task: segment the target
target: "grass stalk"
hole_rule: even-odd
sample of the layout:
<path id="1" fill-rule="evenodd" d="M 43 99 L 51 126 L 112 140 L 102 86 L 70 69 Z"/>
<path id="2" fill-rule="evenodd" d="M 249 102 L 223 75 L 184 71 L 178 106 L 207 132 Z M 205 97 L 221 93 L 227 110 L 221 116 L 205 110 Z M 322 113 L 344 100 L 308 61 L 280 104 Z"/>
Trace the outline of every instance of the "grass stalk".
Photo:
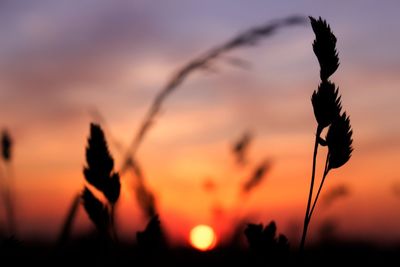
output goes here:
<path id="1" fill-rule="evenodd" d="M 327 155 L 325 166 L 324 173 L 319 187 L 313 204 L 311 209 L 309 213 L 308 220 L 310 221 L 317 202 L 321 191 L 324 184 L 325 178 L 326 178 L 329 171 L 328 166 L 328 162 L 329 156 Z"/>
<path id="2" fill-rule="evenodd" d="M 115 242 L 118 242 L 118 235 L 116 229 L 115 222 L 116 204 L 111 204 L 110 218 L 110 222 L 111 234 Z"/>
<path id="3" fill-rule="evenodd" d="M 319 143 L 318 142 L 322 130 L 321 126 L 318 125 L 316 132 L 314 148 L 313 156 L 312 173 L 311 178 L 310 189 L 308 198 L 306 211 L 304 220 L 303 231 L 300 246 L 300 252 L 301 254 L 304 250 L 305 243 L 309 222 L 309 216 L 312 199 L 314 185 L 315 177 L 316 164 L 318 148 Z"/>
<path id="4" fill-rule="evenodd" d="M 75 218 L 78 210 L 79 209 L 79 205 L 81 201 L 81 193 L 77 193 L 74 197 L 69 210 L 66 218 L 63 224 L 63 225 L 58 241 L 58 245 L 63 245 L 68 238 L 69 238 L 73 224 Z"/>

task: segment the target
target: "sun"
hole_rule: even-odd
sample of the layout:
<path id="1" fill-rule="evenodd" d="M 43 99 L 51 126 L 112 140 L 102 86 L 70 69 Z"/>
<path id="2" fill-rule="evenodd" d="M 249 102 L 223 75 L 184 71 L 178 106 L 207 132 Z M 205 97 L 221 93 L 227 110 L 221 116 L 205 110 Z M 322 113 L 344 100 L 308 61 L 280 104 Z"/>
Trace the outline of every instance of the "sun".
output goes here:
<path id="1" fill-rule="evenodd" d="M 195 248 L 202 251 L 212 250 L 215 246 L 217 241 L 215 232 L 210 226 L 206 225 L 196 225 L 190 232 L 190 244 Z"/>

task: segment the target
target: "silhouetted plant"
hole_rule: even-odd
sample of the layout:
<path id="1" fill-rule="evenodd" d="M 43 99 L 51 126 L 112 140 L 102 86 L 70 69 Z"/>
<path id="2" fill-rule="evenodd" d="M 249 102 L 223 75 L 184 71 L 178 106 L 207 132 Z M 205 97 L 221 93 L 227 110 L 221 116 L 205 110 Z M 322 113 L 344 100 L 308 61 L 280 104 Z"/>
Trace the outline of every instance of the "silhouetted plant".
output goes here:
<path id="1" fill-rule="evenodd" d="M 156 252 L 165 249 L 167 245 L 165 237 L 162 229 L 160 220 L 158 215 L 154 215 L 149 222 L 146 227 L 144 231 L 141 231 L 137 232 L 137 241 L 140 248 L 148 252 Z"/>
<path id="2" fill-rule="evenodd" d="M 318 88 L 318 90 L 314 92 L 311 99 L 314 111 L 315 117 L 317 121 L 320 133 L 326 127 L 330 125 L 336 117 L 340 115 L 341 109 L 341 99 L 338 95 L 338 89 L 336 89 L 334 84 L 328 81 L 322 81 Z"/>
<path id="3" fill-rule="evenodd" d="M 3 130 L 1 137 L 1 148 L 2 160 L 4 163 L 4 172 L 2 184 L 3 186 L 1 194 L 3 199 L 6 213 L 6 217 L 8 230 L 10 235 L 14 235 L 16 230 L 15 229 L 16 225 L 15 214 L 14 205 L 15 207 L 14 185 L 12 168 L 11 164 L 12 156 L 12 150 L 13 142 L 11 137 L 7 130 Z"/>
<path id="4" fill-rule="evenodd" d="M 5 162 L 9 162 L 11 159 L 11 152 L 12 142 L 11 138 L 9 134 L 5 129 L 2 134 L 1 142 L 2 146 L 2 155 L 3 159 Z"/>
<path id="5" fill-rule="evenodd" d="M 137 131 L 123 158 L 121 167 L 119 171 L 121 175 L 127 170 L 133 167 L 133 173 L 137 179 L 135 191 L 141 209 L 148 215 L 152 216 L 156 213 L 155 200 L 154 194 L 146 187 L 141 171 L 138 172 L 139 167 L 136 162 L 136 151 L 154 122 L 161 109 L 163 104 L 169 95 L 173 92 L 193 73 L 198 71 L 210 69 L 217 59 L 221 58 L 231 51 L 238 48 L 253 46 L 263 39 L 271 36 L 279 29 L 285 27 L 289 27 L 305 23 L 305 18 L 301 16 L 290 16 L 285 18 L 278 20 L 256 27 L 251 28 L 241 33 L 224 43 L 209 50 L 201 56 L 190 61 L 176 72 L 161 90 L 158 92 Z M 247 63 L 243 60 L 231 58 L 225 58 L 233 65 L 242 67 L 246 67 Z M 92 110 L 91 114 L 102 122 L 103 118 L 96 110 Z"/>
<path id="6" fill-rule="evenodd" d="M 340 117 L 336 117 L 328 131 L 326 137 L 326 141 L 328 148 L 328 157 L 327 172 L 332 169 L 342 167 L 350 158 L 353 150 L 352 145 L 352 132 L 349 118 L 345 111 Z"/>
<path id="7" fill-rule="evenodd" d="M 20 263 L 24 263 L 24 261 L 21 257 L 21 253 L 23 248 L 23 243 L 19 240 L 14 237 L 16 236 L 10 236 L 0 241 L 0 257 L 2 265 L 3 266 L 20 266 Z"/>
<path id="8" fill-rule="evenodd" d="M 84 174 L 87 181 L 92 185 L 102 192 L 107 199 L 111 204 L 115 204 L 120 194 L 120 185 L 118 173 L 113 173 L 114 162 L 108 150 L 107 144 L 102 130 L 99 125 L 91 124 L 90 129 L 90 135 L 88 141 L 88 145 L 86 149 L 86 157 L 87 165 L 84 169 Z"/>
<path id="9" fill-rule="evenodd" d="M 126 171 L 130 171 L 134 179 L 133 188 L 133 192 L 135 195 L 140 209 L 147 219 L 149 220 L 157 213 L 156 204 L 156 199 L 154 194 L 146 184 L 146 180 L 142 170 L 137 160 L 134 160 L 133 157 L 126 158 L 124 163 L 119 171 L 122 176 Z M 97 109 L 92 109 L 90 113 L 94 120 L 99 122 L 103 127 L 107 135 L 111 140 L 111 142 L 119 153 L 122 155 L 124 147 L 112 134 L 110 130 L 107 126 L 105 119 Z"/>
<path id="10" fill-rule="evenodd" d="M 253 173 L 247 181 L 243 184 L 242 189 L 242 193 L 247 193 L 254 189 L 257 185 L 258 186 L 265 177 L 268 172 L 269 172 L 272 165 L 273 164 L 269 161 L 265 161 L 260 164 L 260 165 L 256 167 Z"/>
<path id="11" fill-rule="evenodd" d="M 109 211 L 106 205 L 105 205 L 93 195 L 93 193 L 86 187 L 85 186 L 82 196 L 83 204 L 86 211 L 89 217 L 96 227 L 101 234 L 107 235 L 108 233 L 110 222 L 110 218 Z"/>
<path id="12" fill-rule="evenodd" d="M 248 242 L 250 250 L 253 252 L 253 256 L 257 257 L 256 261 L 265 261 L 267 260 L 272 261 L 276 261 L 284 258 L 289 251 L 289 244 L 288 240 L 285 235 L 281 234 L 277 235 L 277 228 L 275 223 L 276 222 L 272 221 L 264 227 L 262 224 L 248 224 L 244 232 Z"/>
<path id="13" fill-rule="evenodd" d="M 140 207 L 142 211 L 145 214 L 146 218 L 150 218 L 156 214 L 155 198 L 152 192 L 148 190 L 141 180 L 141 181 L 135 188 L 136 196 Z"/>
<path id="14" fill-rule="evenodd" d="M 114 226 L 115 206 L 120 194 L 120 186 L 119 175 L 113 171 L 114 163 L 113 159 L 109 153 L 107 144 L 102 130 L 99 125 L 91 124 L 90 127 L 90 135 L 88 139 L 88 144 L 86 148 L 86 158 L 87 164 L 83 171 L 86 181 L 100 191 L 105 197 L 108 204 L 104 204 L 94 196 L 92 193 L 86 186 L 82 195 L 84 207 L 90 218 L 100 232 L 105 234 L 108 233 L 110 226 L 115 239 L 116 237 L 115 228 Z"/>
<path id="15" fill-rule="evenodd" d="M 245 180 L 242 183 L 238 184 L 239 193 L 234 204 L 229 208 L 233 213 L 235 223 L 238 227 L 233 227 L 232 236 L 232 240 L 241 240 L 236 238 L 240 236 L 243 231 L 246 219 L 242 215 L 240 211 L 244 203 L 249 196 L 262 182 L 270 171 L 272 166 L 272 161 L 266 158 L 257 165 L 253 166 Z M 238 141 L 234 144 L 232 152 L 238 161 L 237 164 L 243 164 L 242 160 L 244 160 L 244 154 L 246 151 L 249 143 L 253 137 L 249 132 L 245 132 Z M 226 212 L 217 199 L 210 209 L 210 210 L 214 220 L 219 223 L 221 216 Z M 215 193 L 216 185 L 209 177 L 203 184 L 203 189 L 209 193 Z"/>
<path id="16" fill-rule="evenodd" d="M 306 23 L 305 22 L 305 18 L 301 16 L 291 16 L 278 20 L 256 27 L 251 28 L 248 30 L 241 33 L 224 43 L 209 50 L 204 54 L 195 58 L 176 71 L 175 73 L 162 89 L 158 92 L 137 131 L 126 153 L 123 163 L 122 165 L 129 164 L 131 158 L 135 158 L 136 151 L 149 130 L 154 123 L 155 119 L 159 113 L 163 104 L 169 95 L 173 92 L 192 74 L 198 71 L 210 69 L 216 60 L 224 56 L 231 51 L 239 48 L 253 46 L 263 39 L 272 36 L 278 29 L 285 27 L 289 27 Z M 237 63 L 239 61 L 235 60 L 233 61 Z M 238 65 L 243 66 L 243 64 Z"/>
<path id="17" fill-rule="evenodd" d="M 124 170 L 131 169 L 132 175 L 136 178 L 133 185 L 134 191 L 139 207 L 148 220 L 152 219 L 154 215 L 155 216 L 157 212 L 156 205 L 156 200 L 154 194 L 147 186 L 145 182 L 145 178 L 142 170 L 140 166 L 136 160 L 134 161 L 132 157 L 130 157 L 128 162 L 124 165 L 124 169 L 120 169 L 122 173 Z"/>
<path id="18" fill-rule="evenodd" d="M 320 66 L 320 74 L 321 82 L 317 90 L 313 94 L 311 99 L 317 124 L 313 158 L 313 162 L 310 189 L 308 198 L 303 230 L 300 246 L 300 251 L 303 251 L 305 243 L 308 227 L 316 204 L 326 177 L 328 173 L 331 169 L 338 168 L 345 164 L 350 158 L 353 150 L 352 145 L 352 132 L 349 119 L 345 112 L 341 114 L 342 107 L 339 92 L 334 83 L 330 82 L 328 79 L 337 69 L 339 65 L 339 61 L 338 54 L 336 50 L 336 38 L 326 21 L 310 17 L 311 25 L 316 37 L 313 43 L 313 49 Z M 319 145 L 328 147 L 328 151 L 323 175 L 316 195 L 312 203 L 313 196 L 317 153 Z M 321 136 L 323 129 L 329 126 L 325 140 Z"/>
<path id="19" fill-rule="evenodd" d="M 244 204 L 252 192 L 254 192 L 257 187 L 261 185 L 262 181 L 266 178 L 271 169 L 272 165 L 272 160 L 263 160 L 262 162 L 252 168 L 250 172 L 246 178 L 242 183 L 238 184 L 238 195 L 234 204 L 229 208 L 232 213 L 233 220 L 231 219 L 236 227 L 232 227 L 232 231 L 230 233 L 232 238 L 235 242 L 240 240 L 240 236 L 242 235 L 245 223 L 247 220 L 246 216 L 243 216 L 241 209 L 245 206 Z M 226 214 L 227 212 L 226 208 L 222 206 L 219 200 L 216 200 L 211 207 L 210 211 L 216 224 L 220 223 L 221 216 Z M 210 193 L 214 193 L 216 186 L 212 180 L 207 179 L 203 185 L 203 189 L 204 189 Z M 220 190 L 225 190 L 222 186 Z M 221 195 L 222 191 L 217 195 Z M 218 196 L 214 195 L 216 197 Z"/>
<path id="20" fill-rule="evenodd" d="M 338 54 L 336 50 L 336 42 L 337 40 L 326 21 L 322 20 L 321 17 L 317 20 L 313 17 L 309 17 L 311 24 L 313 30 L 316 36 L 316 38 L 313 44 L 313 50 L 319 62 L 320 66 L 320 77 L 323 82 L 328 80 L 329 77 L 336 71 L 339 66 L 339 61 Z"/>
<path id="21" fill-rule="evenodd" d="M 331 218 L 326 218 L 320 223 L 318 227 L 318 231 L 320 242 L 332 242 L 337 231 L 338 227 L 338 223 L 337 219 Z"/>
<path id="22" fill-rule="evenodd" d="M 79 207 L 80 202 L 82 197 L 81 192 L 80 192 L 76 194 L 76 195 L 73 199 L 66 217 L 64 222 L 60 233 L 58 239 L 58 245 L 62 245 L 68 238 L 75 218 Z"/>
<path id="23" fill-rule="evenodd" d="M 249 145 L 252 139 L 253 138 L 251 133 L 249 132 L 245 132 L 240 138 L 239 140 L 235 142 L 232 148 L 232 153 L 233 151 L 235 158 L 236 156 L 236 162 L 240 165 L 244 165 L 247 161 L 246 156 Z"/>
<path id="24" fill-rule="evenodd" d="M 291 16 L 278 20 L 247 30 L 224 43 L 206 52 L 205 54 L 190 61 L 176 72 L 161 90 L 158 92 L 137 131 L 122 160 L 122 165 L 119 170 L 121 175 L 130 168 L 136 179 L 135 194 L 138 200 L 139 205 L 142 211 L 150 218 L 156 213 L 155 198 L 153 194 L 146 185 L 142 172 L 137 164 L 136 155 L 136 151 L 155 120 L 160 111 L 163 104 L 169 95 L 179 87 L 192 73 L 203 70 L 210 69 L 211 65 L 218 59 L 224 56 L 229 52 L 238 48 L 252 46 L 256 44 L 262 39 L 273 35 L 280 28 L 302 24 L 305 22 L 305 18 L 301 16 Z M 242 59 L 228 59 L 233 65 L 242 67 L 247 65 Z M 103 116 L 95 109 L 90 113 L 100 121 L 103 121 Z M 119 143 L 115 143 L 119 147 Z"/>

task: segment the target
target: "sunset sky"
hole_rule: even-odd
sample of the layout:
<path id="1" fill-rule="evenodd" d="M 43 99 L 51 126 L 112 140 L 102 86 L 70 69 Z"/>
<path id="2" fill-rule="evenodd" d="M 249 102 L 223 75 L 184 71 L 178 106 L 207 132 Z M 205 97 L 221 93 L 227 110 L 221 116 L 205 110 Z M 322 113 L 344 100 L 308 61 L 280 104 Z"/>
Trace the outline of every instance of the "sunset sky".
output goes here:
<path id="1" fill-rule="evenodd" d="M 400 137 L 400 51 L 399 18 L 400 3 L 396 1 L 242 1 L 221 0 L 183 1 L 99 1 L 95 0 L 71 1 L 22 1 L 2 0 L 0 6 L 0 126 L 9 130 L 15 142 L 13 168 L 16 187 L 18 234 L 21 238 L 44 237 L 49 240 L 55 240 L 73 197 L 83 188 L 84 178 L 82 172 L 92 110 L 98 110 L 107 122 L 108 136 L 127 146 L 131 141 L 153 98 L 176 70 L 190 60 L 248 28 L 291 15 L 320 16 L 327 20 L 338 40 L 340 67 L 331 79 L 340 89 L 344 108 L 350 116 L 353 129 L 354 149 L 353 156 L 345 166 L 330 173 L 323 192 L 344 183 L 351 193 L 328 207 L 319 202 L 312 222 L 310 240 L 317 241 L 320 222 L 331 220 L 337 221 L 337 235 L 382 243 L 400 241 L 400 196 L 395 194 L 393 188 L 400 185 Z M 192 76 L 166 101 L 160 116 L 137 152 L 137 156 L 145 172 L 148 186 L 156 193 L 161 218 L 173 242 L 184 241 L 192 227 L 198 224 L 210 224 L 220 236 L 227 237 L 237 221 L 247 219 L 262 224 L 275 219 L 279 231 L 286 233 L 296 245 L 305 210 L 311 172 L 313 142 L 316 125 L 310 99 L 319 82 L 319 66 L 311 46 L 315 36 L 308 24 L 285 28 L 256 46 L 233 51 L 229 56 L 246 60 L 250 68 L 238 68 L 221 59 L 212 71 L 199 72 Z M 123 187 L 117 215 L 120 235 L 129 240 L 135 238 L 135 232 L 146 225 L 132 194 L 131 176 L 123 176 Z M 266 159 L 272 161 L 271 171 L 261 185 L 245 199 L 240 198 L 240 187 L 256 166 Z M 231 152 L 232 144 L 247 130 L 255 136 L 248 150 L 249 161 L 245 167 L 238 167 Z M 75 236 L 93 227 L 82 208 L 74 227 Z M 116 161 L 116 167 L 121 166 L 121 156 L 109 138 L 111 151 Z M 208 179 L 215 183 L 214 191 L 206 192 L 203 186 Z M 4 228 L 4 209 L 1 205 L 0 227 Z M 321 149 L 319 166 L 323 165 L 326 150 Z M 221 210 L 218 219 L 212 214 L 216 207 Z"/>

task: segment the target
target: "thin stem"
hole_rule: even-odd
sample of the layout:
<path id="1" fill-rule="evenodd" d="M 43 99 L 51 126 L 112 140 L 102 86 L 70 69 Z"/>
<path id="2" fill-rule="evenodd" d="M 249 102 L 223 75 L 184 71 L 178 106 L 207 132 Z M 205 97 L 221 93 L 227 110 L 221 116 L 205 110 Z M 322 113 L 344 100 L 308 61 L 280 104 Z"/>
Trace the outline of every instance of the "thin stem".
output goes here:
<path id="1" fill-rule="evenodd" d="M 111 233 L 113 238 L 115 242 L 118 242 L 118 236 L 116 231 L 115 222 L 115 204 L 111 204 L 111 217 L 110 221 L 111 227 Z"/>
<path id="2" fill-rule="evenodd" d="M 325 165 L 324 173 L 315 199 L 310 212 L 308 218 L 309 222 L 311 219 L 311 217 L 313 213 L 315 207 L 320 194 L 322 188 L 326 177 L 329 171 L 328 168 L 328 163 L 329 155 L 328 153 Z"/>
<path id="3" fill-rule="evenodd" d="M 311 180 L 310 188 L 307 205 L 304 221 L 303 231 L 300 246 L 300 253 L 304 252 L 304 247 L 308 228 L 309 220 L 309 215 L 312 198 L 314 184 L 315 176 L 316 163 L 318 147 L 318 140 L 322 131 L 322 128 L 318 125 L 316 132 L 313 157 L 313 162 Z"/>
<path id="4" fill-rule="evenodd" d="M 15 200 L 14 177 L 11 164 L 10 161 L 6 161 L 5 164 L 5 179 L 6 181 L 4 185 L 4 199 L 6 214 L 8 225 L 8 229 L 10 236 L 12 236 L 16 234 L 16 229 L 15 208 Z"/>
<path id="5" fill-rule="evenodd" d="M 3 192 L 3 196 L 5 205 L 6 214 L 8 230 L 8 234 L 11 236 L 15 235 L 15 224 L 13 204 L 12 195 L 10 188 L 5 188 Z"/>
<path id="6" fill-rule="evenodd" d="M 71 202 L 70 208 L 64 222 L 58 241 L 58 245 L 63 245 L 70 235 L 74 220 L 75 220 L 81 199 L 81 193 L 77 193 L 73 199 L 72 204 Z"/>

